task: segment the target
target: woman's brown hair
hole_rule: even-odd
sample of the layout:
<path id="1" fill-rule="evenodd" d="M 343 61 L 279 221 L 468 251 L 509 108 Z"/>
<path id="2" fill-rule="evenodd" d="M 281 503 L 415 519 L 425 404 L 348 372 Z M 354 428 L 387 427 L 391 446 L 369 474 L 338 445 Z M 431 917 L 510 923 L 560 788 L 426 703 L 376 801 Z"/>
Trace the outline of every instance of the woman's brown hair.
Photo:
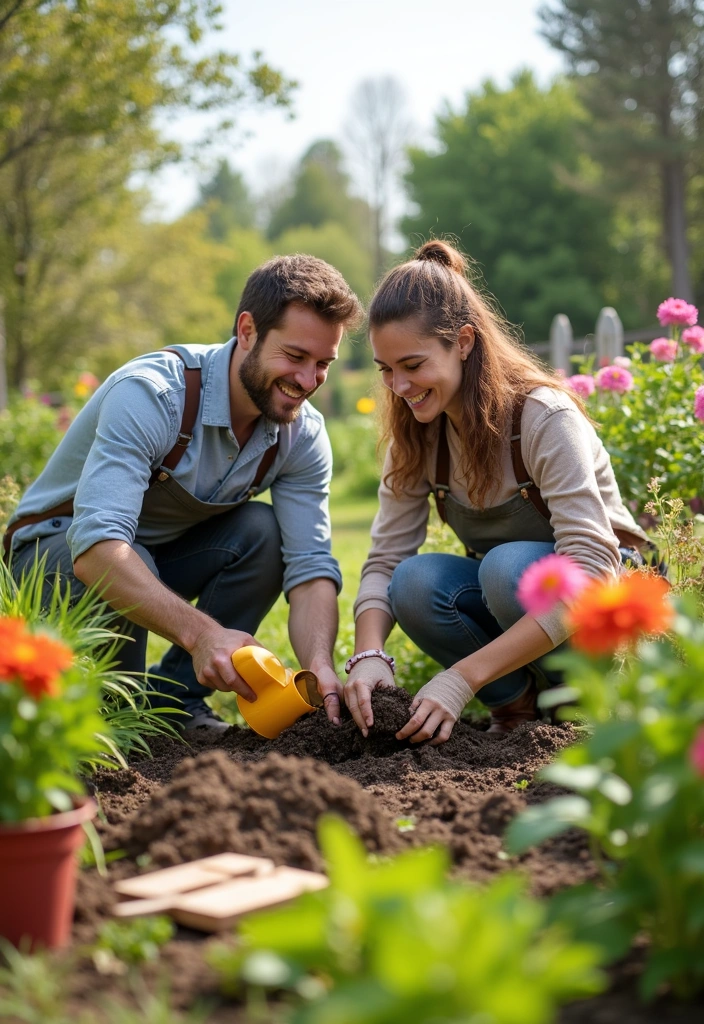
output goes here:
<path id="1" fill-rule="evenodd" d="M 369 331 L 393 322 L 414 320 L 420 335 L 434 337 L 447 349 L 455 347 L 461 327 L 469 324 L 475 332 L 474 346 L 462 366 L 462 411 L 459 434 L 462 455 L 459 471 L 468 481 L 468 498 L 473 505 L 483 509 L 489 492 L 499 479 L 503 445 L 516 401 L 540 385 L 566 392 L 579 408 L 584 408 L 578 397 L 517 341 L 507 323 L 467 280 L 468 260 L 447 242 L 433 239 L 419 248 L 412 259 L 387 272 L 372 300 L 369 311 Z M 397 496 L 421 478 L 437 420 L 430 424 L 419 424 L 404 399 L 387 390 L 383 410 L 383 439 L 392 441 L 392 464 L 385 480 Z"/>

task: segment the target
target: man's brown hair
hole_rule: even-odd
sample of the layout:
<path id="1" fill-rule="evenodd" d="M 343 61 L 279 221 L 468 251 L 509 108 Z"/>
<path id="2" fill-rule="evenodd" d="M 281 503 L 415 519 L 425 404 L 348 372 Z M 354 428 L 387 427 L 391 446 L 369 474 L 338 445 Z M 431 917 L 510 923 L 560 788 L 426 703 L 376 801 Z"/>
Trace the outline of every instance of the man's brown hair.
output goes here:
<path id="1" fill-rule="evenodd" d="M 310 309 L 327 322 L 353 328 L 361 321 L 363 312 L 360 301 L 337 270 L 326 262 L 310 255 L 295 254 L 275 257 L 253 271 L 247 280 L 238 307 L 232 333 L 236 333 L 239 317 L 242 312 L 249 312 L 253 318 L 259 341 L 263 341 L 269 331 L 280 326 L 283 321 L 287 307 L 294 302 Z"/>

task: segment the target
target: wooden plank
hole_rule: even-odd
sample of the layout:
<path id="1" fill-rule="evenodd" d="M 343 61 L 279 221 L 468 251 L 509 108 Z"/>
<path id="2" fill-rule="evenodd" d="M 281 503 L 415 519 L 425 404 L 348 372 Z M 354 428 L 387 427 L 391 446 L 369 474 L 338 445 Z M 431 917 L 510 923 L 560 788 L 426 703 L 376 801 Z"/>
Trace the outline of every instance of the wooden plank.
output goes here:
<path id="1" fill-rule="evenodd" d="M 119 896 L 140 899 L 155 899 L 174 894 L 183 893 L 206 886 L 211 886 L 226 878 L 251 875 L 261 875 L 273 871 L 273 862 L 267 859 L 230 853 L 226 853 L 160 870 L 134 878 L 116 882 L 114 888 Z"/>
<path id="2" fill-rule="evenodd" d="M 126 899 L 114 905 L 112 909 L 113 916 L 120 918 L 131 918 L 141 916 L 149 916 L 161 914 L 168 914 L 172 910 L 175 900 L 179 899 L 179 894 L 171 894 L 162 897 L 150 899 Z"/>
<path id="3" fill-rule="evenodd" d="M 322 889 L 330 883 L 324 875 L 297 869 L 282 867 L 267 876 L 236 880 L 209 887 L 204 890 L 192 892 L 178 898 L 171 911 L 173 917 L 180 924 L 199 930 L 210 932 L 228 929 L 243 915 L 255 911 L 280 905 L 293 899 L 304 892 Z"/>

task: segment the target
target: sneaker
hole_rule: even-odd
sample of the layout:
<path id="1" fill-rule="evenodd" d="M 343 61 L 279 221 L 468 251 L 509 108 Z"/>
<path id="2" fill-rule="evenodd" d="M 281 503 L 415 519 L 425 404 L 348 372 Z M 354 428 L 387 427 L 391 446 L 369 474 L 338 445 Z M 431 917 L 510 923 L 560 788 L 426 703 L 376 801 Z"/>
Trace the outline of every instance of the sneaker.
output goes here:
<path id="1" fill-rule="evenodd" d="M 215 714 L 211 708 L 203 701 L 199 701 L 192 706 L 184 709 L 190 712 L 191 717 L 184 720 L 183 728 L 185 732 L 200 728 L 204 728 L 218 732 L 223 732 L 229 729 L 230 725 Z"/>

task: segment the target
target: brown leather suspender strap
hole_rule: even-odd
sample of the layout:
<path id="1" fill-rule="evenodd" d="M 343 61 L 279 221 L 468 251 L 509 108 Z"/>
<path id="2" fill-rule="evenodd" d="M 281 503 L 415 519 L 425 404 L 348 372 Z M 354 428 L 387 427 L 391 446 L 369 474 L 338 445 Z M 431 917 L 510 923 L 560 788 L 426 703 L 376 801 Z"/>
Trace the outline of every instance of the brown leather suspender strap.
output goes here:
<path id="1" fill-rule="evenodd" d="M 449 493 L 450 473 L 450 456 L 446 430 L 447 426 L 446 415 L 442 414 L 438 441 L 434 493 L 438 514 L 443 523 L 447 523 L 445 504 L 445 497 Z"/>
<path id="2" fill-rule="evenodd" d="M 514 405 L 511 430 L 511 454 L 513 468 L 519 490 L 523 497 L 531 502 L 539 513 L 549 521 L 550 512 L 540 493 L 539 489 L 528 475 L 521 452 L 521 418 L 526 396 L 521 396 Z M 442 521 L 446 523 L 445 498 L 449 491 L 450 469 L 450 460 L 446 429 L 446 419 L 443 414 L 439 433 L 434 490 L 438 513 Z"/>
<path id="3" fill-rule="evenodd" d="M 163 350 L 177 355 L 184 363 L 185 400 L 180 429 L 175 444 L 162 461 L 162 466 L 171 470 L 175 469 L 192 439 L 200 402 L 201 380 L 201 368 L 189 368 L 178 351 L 174 349 L 167 348 Z M 153 471 L 150 477 L 149 486 L 153 485 L 157 480 L 164 478 L 167 474 L 162 474 L 160 468 Z"/>
<path id="4" fill-rule="evenodd" d="M 511 433 L 511 453 L 513 469 L 519 490 L 524 499 L 530 500 L 538 512 L 550 522 L 550 512 L 533 480 L 529 477 L 523 460 L 521 449 L 521 420 L 523 409 L 525 404 L 526 396 L 522 396 L 517 399 L 513 409 Z"/>

